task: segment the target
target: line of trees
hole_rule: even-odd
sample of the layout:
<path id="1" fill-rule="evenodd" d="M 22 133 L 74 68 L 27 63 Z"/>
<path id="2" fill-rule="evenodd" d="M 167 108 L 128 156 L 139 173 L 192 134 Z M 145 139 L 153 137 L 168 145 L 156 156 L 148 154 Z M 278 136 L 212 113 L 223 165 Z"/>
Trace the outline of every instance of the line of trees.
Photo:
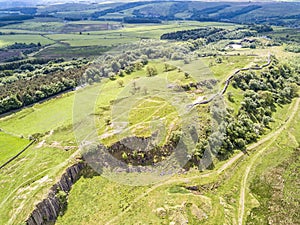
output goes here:
<path id="1" fill-rule="evenodd" d="M 257 32 L 255 31 L 251 31 L 248 29 L 235 29 L 231 30 L 227 29 L 212 27 L 206 27 L 204 28 L 194 29 L 190 30 L 186 30 L 168 33 L 162 35 L 161 38 L 163 40 L 175 40 L 186 41 L 191 39 L 194 40 L 201 38 L 205 39 L 207 44 L 212 42 L 216 42 L 220 40 L 230 39 L 229 40 L 235 39 L 239 39 L 252 36 L 255 36 Z"/>
<path id="2" fill-rule="evenodd" d="M 191 51 L 197 48 L 199 42 L 179 45 L 163 44 L 160 42 L 152 42 L 149 39 L 144 45 L 140 42 L 138 47 L 134 44 L 130 44 L 127 48 L 135 50 L 123 50 L 120 54 L 102 56 L 98 61 L 91 63 L 84 59 L 65 62 L 61 59 L 50 61 L 46 64 L 47 60 L 37 59 L 11 63 L 0 66 L 0 113 L 4 113 L 39 101 L 62 92 L 76 87 L 80 85 L 91 84 L 95 82 L 99 82 L 105 77 L 113 80 L 120 76 L 124 76 L 134 71 L 142 69 L 148 62 L 148 59 L 154 59 L 161 58 L 170 59 L 179 53 L 182 55 L 177 58 L 181 59 Z M 157 73 L 155 68 L 149 66 L 146 71 L 149 76 L 153 76 Z"/>
<path id="3" fill-rule="evenodd" d="M 19 79 L 11 83 L 1 86 L 0 93 L 0 114 L 19 108 L 23 106 L 26 106 L 39 101 L 67 90 L 69 90 L 77 86 L 77 84 L 81 78 L 81 77 L 84 72 L 85 68 L 81 67 L 82 68 L 77 68 L 69 69 L 65 71 L 59 71 L 52 73 L 47 76 L 39 76 L 32 78 Z"/>

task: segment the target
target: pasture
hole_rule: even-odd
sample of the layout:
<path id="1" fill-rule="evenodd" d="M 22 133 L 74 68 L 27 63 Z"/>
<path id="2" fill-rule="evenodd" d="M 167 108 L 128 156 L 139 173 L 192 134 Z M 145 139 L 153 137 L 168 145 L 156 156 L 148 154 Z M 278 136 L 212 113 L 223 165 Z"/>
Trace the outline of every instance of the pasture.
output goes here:
<path id="1" fill-rule="evenodd" d="M 19 157 L 0 171 L 1 188 L 0 195 L 0 206 L 2 210 L 0 212 L 0 223 L 5 224 L 9 223 L 14 224 L 22 224 L 31 211 L 33 210 L 37 199 L 43 198 L 46 194 L 51 186 L 54 184 L 57 177 L 61 176 L 62 171 L 75 162 L 75 158 L 70 157 L 74 151 L 65 151 L 57 147 L 43 147 L 39 148 L 37 144 L 28 149 Z"/>
<path id="2" fill-rule="evenodd" d="M 167 181 L 151 186 L 141 186 L 137 187 L 122 185 L 119 184 L 97 175 L 87 178 L 82 177 L 74 186 L 69 195 L 69 200 L 68 209 L 64 216 L 59 218 L 57 222 L 60 225 L 67 224 L 75 220 L 82 224 L 98 223 L 103 224 L 110 222 L 115 223 L 131 224 L 137 221 L 143 223 L 168 224 L 172 221 L 185 221 L 186 218 L 193 224 L 197 224 L 199 220 L 206 224 L 218 224 L 224 221 L 231 221 L 238 213 L 241 184 L 241 179 L 244 175 L 244 172 L 253 158 L 252 156 L 263 152 L 261 157 L 256 160 L 257 166 L 253 169 L 256 171 L 250 174 L 247 186 L 251 184 L 251 193 L 247 192 L 246 197 L 247 201 L 246 208 L 247 213 L 254 207 L 258 207 L 253 212 L 259 218 L 263 218 L 263 214 L 257 210 L 267 210 L 264 200 L 262 205 L 258 205 L 256 198 L 258 193 L 264 196 L 268 196 L 268 192 L 270 188 L 262 179 L 258 179 L 256 174 L 262 174 L 266 176 L 277 166 L 292 156 L 294 148 L 299 140 L 299 112 L 295 117 L 287 129 L 280 133 L 278 138 L 274 138 L 254 149 L 249 157 L 244 157 L 225 173 L 218 175 L 213 173 L 206 177 L 204 173 L 212 173 L 209 171 L 205 172 L 200 175 L 193 170 L 186 174 L 175 175 Z M 294 105 L 295 100 L 291 106 L 286 105 L 274 115 L 281 120 L 273 128 L 277 128 L 289 117 L 288 113 Z M 285 189 L 284 201 L 288 201 L 287 199 L 296 191 L 291 185 L 291 180 L 289 175 L 283 174 L 287 180 L 287 185 Z M 294 162 L 289 168 L 288 173 L 295 175 L 295 166 L 298 165 Z M 200 187 L 201 192 L 186 190 L 187 185 L 189 187 Z M 251 221 L 258 219 L 251 214 L 247 219 Z M 213 170 L 217 170 L 224 164 L 219 162 Z M 282 152 L 283 147 L 288 149 Z M 279 215 L 283 218 L 284 212 Z M 251 194 L 254 190 L 254 196 Z M 203 175 L 204 179 L 200 178 Z"/>
<path id="3" fill-rule="evenodd" d="M 42 45 L 47 45 L 52 44 L 55 42 L 40 35 L 28 34 L 15 34 L 13 35 L 0 35 L 0 42 L 2 46 L 2 47 L 13 44 L 16 42 L 21 43 L 27 43 L 25 44 L 35 43 L 35 44 L 39 43 Z"/>
<path id="4" fill-rule="evenodd" d="M 282 52 L 283 47 L 272 47 L 261 49 L 243 49 L 218 53 L 219 56 L 200 57 L 202 49 L 194 54 L 188 55 L 187 60 L 169 61 L 151 61 L 144 67 L 124 76 L 116 75 L 113 79 L 104 78 L 98 83 L 86 86 L 47 101 L 22 110 L 0 119 L 0 129 L 8 133 L 0 132 L 0 164 L 14 155 L 30 142 L 27 138 L 34 134 L 41 133 L 41 138 L 23 154 L 0 172 L 0 220 L 0 224 L 22 224 L 39 200 L 44 198 L 65 169 L 81 159 L 78 149 L 78 138 L 77 133 L 91 118 L 95 124 L 97 135 L 101 143 L 108 146 L 128 136 L 148 137 L 157 130 L 161 131 L 159 144 L 163 144 L 173 131 L 179 130 L 183 125 L 182 115 L 188 111 L 187 106 L 196 99 L 205 97 L 223 87 L 225 79 L 236 70 L 251 65 L 264 63 L 269 52 L 283 59 L 292 55 Z M 57 224 L 71 224 L 75 222 L 82 224 L 96 224 L 108 222 L 113 219 L 113 224 L 132 224 L 138 221 L 142 223 L 169 224 L 174 220 L 183 225 L 187 217 L 190 224 L 197 224 L 201 221 L 207 224 L 231 223 L 237 216 L 241 179 L 251 160 L 252 152 L 224 173 L 217 173 L 218 169 L 230 162 L 213 159 L 215 166 L 214 170 L 199 173 L 198 167 L 182 174 L 176 174 L 167 181 L 152 186 L 128 186 L 107 179 L 103 176 L 94 174 L 81 177 L 70 192 L 68 208 L 64 216 L 58 218 Z M 204 26 L 211 26 L 231 28 L 238 26 L 230 23 L 182 21 L 165 22 L 161 24 L 122 24 L 118 22 L 78 21 L 64 23 L 60 20 L 44 21 L 34 20 L 1 28 L 0 31 L 14 32 L 19 34 L 0 36 L 0 48 L 16 42 L 39 43 L 46 47 L 39 52 L 34 57 L 85 57 L 99 55 L 117 45 L 140 41 L 142 39 L 158 39 L 164 33 L 198 28 Z M 299 114 L 294 121 L 279 137 L 278 142 L 265 143 L 254 150 L 260 151 L 267 146 L 271 150 L 266 152 L 255 170 L 259 174 L 272 166 L 277 166 L 277 159 L 283 160 L 289 156 L 299 140 Z M 287 121 L 290 110 L 289 105 L 284 105 L 274 113 L 275 121 L 262 137 L 267 136 Z M 195 90 L 194 86 L 185 92 L 181 86 L 206 79 L 216 79 L 219 83 L 212 89 Z M 234 95 L 234 102 L 229 102 L 225 95 L 226 104 L 237 114 L 243 97 L 243 92 L 230 86 L 227 90 Z M 209 106 L 198 106 L 196 110 L 201 120 L 200 126 L 205 127 L 210 121 Z M 245 206 L 249 212 L 256 204 L 250 192 L 246 197 L 251 202 Z M 147 75 L 147 66 L 151 66 L 157 68 L 157 75 L 152 77 Z M 165 63 L 180 67 L 166 72 Z M 123 13 L 106 14 L 106 17 L 121 17 Z M 90 134 L 83 131 L 79 134 L 86 138 Z M 89 97 L 96 95 L 95 102 L 91 102 Z M 287 189 L 289 194 L 292 189 L 291 182 Z M 251 174 L 249 183 L 256 181 Z M 125 15 L 132 13 L 132 9 L 125 11 Z M 131 177 L 123 176 L 127 183 Z M 278 35 L 282 36 L 284 32 L 278 30 Z M 195 187 L 191 191 L 184 187 Z M 282 148 L 288 148 L 282 155 Z M 70 14 L 64 11 L 61 16 Z M 157 6 L 155 10 L 162 10 Z M 86 106 L 91 103 L 91 107 Z"/>
<path id="5" fill-rule="evenodd" d="M 27 139 L 22 138 L 5 133 L 2 131 L 0 131 L 0 165 L 2 165 L 4 163 L 19 152 L 28 144 L 29 144 L 29 140 Z"/>
<path id="6" fill-rule="evenodd" d="M 69 44 L 71 46 L 94 46 L 98 45 L 103 46 L 109 46 L 122 44 L 134 42 L 138 41 L 142 39 L 159 39 L 162 34 L 169 32 L 177 31 L 181 30 L 194 29 L 198 28 L 202 26 L 227 26 L 234 26 L 232 24 L 212 23 L 204 23 L 196 22 L 190 21 L 192 22 L 170 22 L 158 25 L 156 24 L 139 25 L 135 24 L 125 24 L 123 28 L 110 30 L 82 32 L 80 35 L 79 32 L 72 34 L 53 34 L 47 35 L 48 38 L 58 41 Z"/>

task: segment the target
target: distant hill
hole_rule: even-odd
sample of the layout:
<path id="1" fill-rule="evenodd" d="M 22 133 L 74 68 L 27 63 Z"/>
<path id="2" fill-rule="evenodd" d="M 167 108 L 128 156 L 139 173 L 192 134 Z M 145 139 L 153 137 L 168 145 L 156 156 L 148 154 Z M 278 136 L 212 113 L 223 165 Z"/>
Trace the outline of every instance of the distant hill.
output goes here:
<path id="1" fill-rule="evenodd" d="M 281 1 L 254 1 L 256 2 L 246 1 L 242 2 L 233 0 L 231 2 L 225 1 L 168 1 L 164 0 L 146 1 L 128 1 L 114 0 L 108 2 L 104 0 L 91 0 L 70 2 L 63 0 L 58 0 L 55 5 L 55 1 L 45 0 L 31 1 L 33 0 L 16 1 L 10 2 L 6 0 L 0 0 L 0 9 L 9 8 L 15 15 L 17 11 L 12 8 L 28 7 L 37 6 L 36 16 L 48 17 L 49 16 L 71 21 L 76 20 L 95 20 L 116 21 L 132 23 L 138 23 L 143 22 L 154 23 L 171 20 L 188 20 L 222 22 L 229 22 L 245 24 L 257 23 L 293 27 L 300 27 L 300 3 L 292 0 L 283 2 Z M 26 10 L 22 10 L 20 14 L 27 15 Z"/>

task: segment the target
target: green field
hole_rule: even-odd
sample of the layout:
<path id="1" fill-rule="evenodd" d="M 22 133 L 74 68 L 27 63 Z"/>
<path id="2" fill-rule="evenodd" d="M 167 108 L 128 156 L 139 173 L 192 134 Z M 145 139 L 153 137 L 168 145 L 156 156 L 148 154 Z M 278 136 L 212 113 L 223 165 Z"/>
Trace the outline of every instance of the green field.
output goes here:
<path id="1" fill-rule="evenodd" d="M 65 96 L 60 98 L 51 100 L 41 104 L 37 104 L 33 107 L 25 109 L 17 113 L 6 118 L 0 119 L 0 127 L 6 131 L 10 132 L 27 137 L 35 133 L 45 133 L 49 131 L 65 125 L 71 124 L 72 120 L 72 109 L 74 94 L 66 94 Z M 24 126 L 24 124 L 30 124 L 30 126 Z M 44 119 L 47 118 L 47 120 Z"/>
<path id="2" fill-rule="evenodd" d="M 300 140 L 298 135 L 299 125 L 299 112 L 295 116 L 288 124 L 286 128 L 279 135 L 269 139 L 258 147 L 251 150 L 250 156 L 246 156 L 225 173 L 217 176 L 214 172 L 209 176 L 205 178 L 205 173 L 195 175 L 193 170 L 185 175 L 176 175 L 172 178 L 153 186 L 147 187 L 134 187 L 123 185 L 119 185 L 99 176 L 95 176 L 91 178 L 81 178 L 76 184 L 70 193 L 68 209 L 65 215 L 59 218 L 57 224 L 68 224 L 72 221 L 76 220 L 81 224 L 106 224 L 110 222 L 113 224 L 130 224 L 138 222 L 141 223 L 168 224 L 172 221 L 182 222 L 188 220 L 192 224 L 198 224 L 200 220 L 205 224 L 219 224 L 224 221 L 231 223 L 237 218 L 239 205 L 240 189 L 241 178 L 249 163 L 256 159 L 255 163 L 258 165 L 256 173 L 251 172 L 248 183 L 249 184 L 253 178 L 254 174 L 259 174 L 273 168 L 291 156 L 293 149 Z M 257 207 L 257 201 L 247 191 L 246 200 L 246 213 L 253 207 Z M 204 187 L 200 192 L 196 192 L 188 191 L 183 187 L 196 185 Z M 287 186 L 285 190 L 287 191 L 286 199 L 294 189 L 290 186 Z M 287 105 L 282 110 L 290 112 L 292 107 Z M 289 116 L 289 112 L 283 117 L 281 117 L 282 124 Z M 282 154 L 282 148 L 283 146 L 291 146 Z M 287 144 L 291 140 L 286 138 L 287 135 L 291 137 L 295 137 L 291 143 Z M 283 115 L 284 111 L 279 111 L 277 116 Z M 216 165 L 215 172 L 223 163 Z M 271 137 L 274 132 L 272 132 L 268 135 Z M 216 188 L 210 189 L 214 184 Z M 291 106 L 295 106 L 295 102 Z M 289 130 L 293 130 L 291 134 Z M 257 159 L 260 154 L 262 155 Z"/>
<path id="3" fill-rule="evenodd" d="M 299 59 L 299 54 L 285 51 L 282 43 L 289 38 L 297 43 L 298 33 L 291 28 L 274 27 L 274 33 L 262 33 L 237 40 L 217 34 L 216 41 L 203 38 L 195 40 L 190 36 L 188 41 L 170 40 L 159 41 L 161 34 L 205 27 L 220 27 L 226 29 L 250 30 L 247 25 L 230 23 L 235 20 L 247 22 L 247 16 L 261 20 L 265 13 L 279 16 L 273 19 L 278 22 L 281 10 L 266 3 L 235 3 L 173 2 L 158 2 L 116 10 L 103 16 L 98 17 L 93 13 L 120 6 L 124 3 L 87 4 L 75 3 L 38 6 L 38 12 L 47 15 L 1 27 L 0 44 L 4 54 L 10 50 L 6 47 L 15 43 L 42 43 L 37 52 L 24 53 L 24 59 L 52 59 L 44 64 L 33 64 L 23 66 L 21 60 L 15 63 L 7 62 L 8 67 L 0 71 L 0 88 L 22 83 L 28 85 L 24 90 L 18 86 L 4 93 L 0 99 L 4 106 L 0 110 L 11 110 L 10 106 L 17 106 L 21 109 L 0 118 L 0 166 L 28 145 L 33 137 L 37 137 L 33 144 L 18 157 L 0 170 L 0 224 L 18 225 L 23 224 L 39 202 L 46 198 L 51 187 L 56 184 L 68 167 L 80 162 L 89 162 L 84 156 L 84 151 L 96 143 L 98 148 L 110 147 L 116 143 L 117 149 L 110 148 L 112 155 L 122 158 L 128 168 L 110 167 L 110 160 L 105 161 L 97 172 L 88 167 L 83 170 L 67 196 L 67 205 L 54 224 L 60 225 L 95 224 L 111 224 L 115 225 L 150 224 L 174 225 L 181 224 L 203 225 L 233 224 L 246 225 L 268 224 L 269 218 L 297 225 L 299 221 L 299 191 L 296 187 L 299 182 L 300 104 L 299 96 L 290 97 L 296 88 L 297 77 L 285 68 L 298 72 L 299 67 L 285 67 L 280 64 L 288 64 Z M 238 69 L 265 64 L 270 56 L 273 70 L 266 68 L 253 73 L 253 80 L 263 87 L 258 81 L 272 79 L 275 83 L 252 92 L 249 82 L 244 81 L 246 89 L 229 87 L 223 97 L 207 104 L 202 102 L 220 93 L 227 79 Z M 207 13 L 207 18 L 242 9 L 249 5 L 262 4 L 262 8 L 224 20 L 229 22 L 201 22 L 188 20 L 192 15 L 223 4 L 231 5 L 213 13 Z M 123 21 L 99 21 L 103 19 L 122 19 L 135 13 L 147 13 L 155 18 L 162 16 L 162 23 L 152 24 L 128 24 Z M 137 145 L 127 151 L 126 142 L 136 138 L 141 141 L 156 138 L 153 143 L 147 143 L 147 149 Z M 256 43 L 255 48 L 245 47 L 237 49 L 225 48 L 231 43 Z M 252 97 L 254 92 L 267 95 L 266 99 L 260 97 L 257 103 Z M 261 105 L 260 119 L 253 114 L 256 105 Z M 144 172 L 142 166 L 135 167 L 135 162 L 149 165 Z M 276 79 L 287 74 L 291 76 L 285 80 Z M 34 96 L 35 104 L 25 107 Z M 177 162 L 183 159 L 184 163 L 178 170 Z M 263 108 L 269 95 L 272 102 Z M 162 154 L 166 152 L 174 153 L 174 158 Z M 274 55 L 280 63 L 276 64 L 270 55 Z M 188 152 L 175 152 L 177 147 Z M 271 35 L 275 38 L 271 42 L 266 36 Z M 251 141 L 246 140 L 249 134 L 253 135 Z M 187 20 L 176 21 L 176 16 Z M 241 145 L 234 141 L 242 138 Z M 175 18 L 168 21 L 174 11 Z M 286 101 L 280 104 L 281 96 Z M 277 85 L 283 85 L 282 91 Z M 188 137 L 188 142 L 181 137 Z M 151 69 L 157 73 L 150 74 Z M 220 151 L 214 146 L 220 146 Z M 168 168 L 161 164 L 166 163 Z"/>
<path id="4" fill-rule="evenodd" d="M 222 23 L 206 22 L 204 23 L 192 21 L 182 21 L 166 22 L 162 24 L 145 24 L 141 25 L 137 24 L 122 24 L 117 22 L 87 21 L 80 21 L 70 22 L 66 24 L 62 22 L 56 21 L 46 22 L 33 20 L 22 23 L 6 26 L 0 31 L 5 33 L 6 35 L 0 35 L 0 46 L 4 47 L 12 44 L 16 42 L 27 43 L 36 43 L 40 42 L 43 45 L 51 45 L 51 46 L 43 49 L 34 56 L 39 57 L 45 57 L 49 58 L 58 57 L 63 57 L 70 58 L 75 56 L 80 57 L 86 57 L 99 55 L 108 50 L 109 47 L 115 47 L 123 44 L 136 43 L 144 39 L 159 39 L 162 34 L 175 31 L 200 28 L 198 27 L 212 26 L 228 28 L 234 28 L 236 25 L 228 23 Z M 10 32 L 13 32 L 17 34 L 7 34 Z M 50 30 L 54 34 L 49 34 Z"/>
<path id="5" fill-rule="evenodd" d="M 7 43 L 1 40 L 0 41 L 0 47 L 4 47 L 6 44 Z"/>
<path id="6" fill-rule="evenodd" d="M 42 45 L 46 45 L 53 44 L 54 42 L 46 38 L 39 35 L 25 34 L 17 34 L 13 35 L 1 35 L 0 38 L 0 42 L 2 46 L 5 46 L 14 44 L 16 42 L 29 44 L 31 43 L 35 43 L 35 44 L 39 43 Z"/>
<path id="7" fill-rule="evenodd" d="M 159 39 L 162 34 L 175 31 L 181 30 L 194 29 L 198 28 L 202 26 L 217 26 L 223 27 L 234 26 L 229 24 L 215 23 L 204 23 L 196 22 L 190 21 L 192 22 L 172 22 L 160 25 L 138 25 L 126 24 L 124 28 L 116 30 L 102 31 L 96 31 L 84 32 L 80 35 L 79 33 L 73 34 L 60 34 L 46 35 L 51 39 L 64 42 L 69 44 L 72 46 L 80 46 L 99 45 L 104 46 L 111 45 L 115 45 L 134 42 L 138 41 L 141 39 Z"/>
<path id="8" fill-rule="evenodd" d="M 6 26 L 5 29 L 30 31 L 43 32 L 54 32 L 59 30 L 64 24 L 60 22 L 47 22 L 27 21 L 21 24 L 17 24 Z"/>
<path id="9" fill-rule="evenodd" d="M 273 145 L 269 147 L 269 151 L 260 158 L 249 179 L 249 183 L 250 193 L 260 202 L 251 210 L 251 214 L 247 216 L 247 223 L 251 224 L 255 224 L 259 221 L 267 221 L 268 219 L 272 219 L 276 221 L 284 220 L 287 218 L 290 223 L 297 223 L 299 218 L 298 215 L 297 199 L 299 195 L 299 190 L 293 185 L 300 180 L 296 168 L 299 167 L 299 143 L 300 139 L 299 135 L 300 123 L 299 125 L 300 114 L 298 113 L 293 123 L 289 129 L 291 131 L 284 132 Z M 277 210 L 269 206 L 273 205 L 277 205 Z M 276 190 L 279 186 L 282 191 L 281 193 Z M 284 183 L 279 180 L 284 179 Z"/>
<path id="10" fill-rule="evenodd" d="M 9 159 L 15 155 L 19 152 L 28 144 L 29 144 L 29 140 L 7 134 L 3 132 L 0 132 L 0 163 L 1 165 Z"/>
<path id="11" fill-rule="evenodd" d="M 134 187 L 118 184 L 100 176 L 95 176 L 91 178 L 81 178 L 70 193 L 68 209 L 65 215 L 57 220 L 57 224 L 68 224 L 75 219 L 80 224 L 99 224 L 113 220 L 113 225 L 121 221 L 125 224 L 131 224 L 135 221 L 167 224 L 173 221 L 183 221 L 187 218 L 193 225 L 195 221 L 204 220 L 208 224 L 218 224 L 226 218 L 236 215 L 237 205 L 229 202 L 237 202 L 239 196 L 237 186 L 243 173 L 243 167 L 247 165 L 245 161 L 228 181 L 228 178 L 219 178 L 214 174 L 208 178 L 202 180 L 193 170 L 185 175 L 177 176 L 158 186 L 144 187 Z M 60 97 L 21 111 L 0 121 L 0 127 L 5 130 L 26 136 L 37 132 L 46 133 L 54 129 L 53 134 L 45 139 L 45 143 L 39 147 L 39 143 L 29 149 L 17 160 L 11 164 L 12 166 L 0 172 L 2 184 L 6 191 L 1 191 L 1 206 L 5 207 L 0 216 L 2 222 L 10 221 L 17 224 L 23 220 L 33 208 L 35 199 L 41 199 L 61 172 L 65 168 L 74 161 L 74 155 L 71 160 L 67 160 L 75 150 L 67 151 L 62 150 L 67 146 L 76 145 L 73 134 L 72 121 L 72 110 L 75 93 L 71 92 Z M 98 122 L 100 134 L 110 133 L 103 125 L 111 112 L 104 108 L 109 105 L 111 101 L 121 94 L 124 88 L 120 87 L 117 81 L 123 79 L 125 88 L 131 87 L 133 78 L 145 77 L 146 73 L 144 69 L 114 81 L 106 80 L 100 85 L 94 85 L 81 90 L 77 93 L 89 91 L 98 92 L 101 85 L 101 93 L 97 101 L 96 114 L 101 115 Z M 219 188 L 217 194 L 209 191 L 199 194 L 188 191 L 182 186 L 191 185 L 207 185 L 223 179 L 227 182 Z M 138 111 L 144 112 L 146 106 L 150 111 L 158 104 L 153 104 L 149 101 L 144 101 L 132 110 L 132 125 L 147 122 Z M 164 63 L 150 62 L 158 68 L 160 78 L 170 77 L 171 81 L 177 79 L 184 81 L 184 75 L 175 71 L 163 72 Z M 244 56 L 235 56 L 232 60 L 240 66 L 248 64 L 252 57 L 248 58 Z M 220 205 L 220 199 L 226 196 L 228 213 L 222 214 L 224 205 Z M 8 182 L 8 175 L 23 177 L 14 183 Z M 285 120 L 281 115 L 289 109 L 287 105 L 274 116 Z M 185 67 L 192 69 L 199 65 L 198 61 L 193 61 Z M 225 73 L 217 75 L 222 79 L 230 73 L 229 68 Z M 167 115 L 157 114 L 162 117 L 170 114 L 173 110 L 167 107 Z M 21 199 L 15 197 L 9 198 L 16 193 L 20 193 Z M 191 180 L 189 184 L 181 182 L 186 178 Z M 35 169 L 25 172 L 34 165 Z M 24 128 L 23 124 L 32 124 Z M 138 201 L 137 196 L 144 196 Z M 215 167 L 220 168 L 223 162 Z M 231 71 L 238 67 L 232 66 Z M 31 198 L 29 194 L 36 197 Z M 214 72 L 219 73 L 220 69 Z M 208 215 L 209 220 L 205 219 Z"/>
<path id="12" fill-rule="evenodd" d="M 74 158 L 70 157 L 73 151 L 65 151 L 59 148 L 52 147 L 44 147 L 38 148 L 36 144 L 35 146 L 31 147 L 12 163 L 3 168 L 0 172 L 1 187 L 2 187 L 0 194 L 0 205 L 1 209 L 0 216 L 0 223 L 5 224 L 9 223 L 14 224 L 22 224 L 25 219 L 34 208 L 37 199 L 42 199 L 46 194 L 55 181 L 62 173 L 62 171 L 74 162 Z"/>

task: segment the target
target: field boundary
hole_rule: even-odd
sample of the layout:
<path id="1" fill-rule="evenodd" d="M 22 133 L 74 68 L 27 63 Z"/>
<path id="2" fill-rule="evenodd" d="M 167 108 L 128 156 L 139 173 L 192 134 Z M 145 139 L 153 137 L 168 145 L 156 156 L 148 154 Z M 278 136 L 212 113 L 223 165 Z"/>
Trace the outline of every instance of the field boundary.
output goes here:
<path id="1" fill-rule="evenodd" d="M 24 152 L 34 143 L 35 143 L 36 140 L 32 140 L 29 144 L 18 153 L 14 156 L 10 158 L 10 159 L 0 166 L 0 170 L 10 163 L 18 157 Z"/>

